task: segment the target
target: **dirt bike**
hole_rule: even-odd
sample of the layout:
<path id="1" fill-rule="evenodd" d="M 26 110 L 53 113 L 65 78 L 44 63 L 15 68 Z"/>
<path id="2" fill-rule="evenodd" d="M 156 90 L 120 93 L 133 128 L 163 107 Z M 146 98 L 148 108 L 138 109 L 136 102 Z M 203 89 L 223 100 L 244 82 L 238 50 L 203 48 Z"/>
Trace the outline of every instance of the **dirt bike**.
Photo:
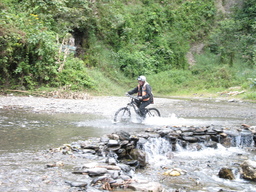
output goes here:
<path id="1" fill-rule="evenodd" d="M 114 117 L 114 122 L 127 122 L 131 120 L 131 111 L 133 108 L 135 112 L 139 117 L 143 118 L 139 109 L 136 104 L 136 101 L 134 100 L 139 100 L 139 98 L 138 97 L 127 94 L 126 96 L 130 97 L 131 99 L 131 100 L 127 105 L 126 107 L 123 107 L 118 110 L 115 114 Z M 161 116 L 159 110 L 155 108 L 145 108 L 146 112 L 145 118 L 150 117 L 159 117 Z"/>

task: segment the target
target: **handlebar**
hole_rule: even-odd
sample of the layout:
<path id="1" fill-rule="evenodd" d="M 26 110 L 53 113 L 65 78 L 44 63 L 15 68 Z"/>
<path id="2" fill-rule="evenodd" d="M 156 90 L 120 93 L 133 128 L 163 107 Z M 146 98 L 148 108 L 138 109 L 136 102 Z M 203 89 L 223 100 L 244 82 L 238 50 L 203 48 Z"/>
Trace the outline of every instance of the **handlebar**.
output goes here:
<path id="1" fill-rule="evenodd" d="M 125 95 L 133 99 L 138 100 L 139 100 L 137 96 L 129 95 L 131 94 L 127 94 Z"/>

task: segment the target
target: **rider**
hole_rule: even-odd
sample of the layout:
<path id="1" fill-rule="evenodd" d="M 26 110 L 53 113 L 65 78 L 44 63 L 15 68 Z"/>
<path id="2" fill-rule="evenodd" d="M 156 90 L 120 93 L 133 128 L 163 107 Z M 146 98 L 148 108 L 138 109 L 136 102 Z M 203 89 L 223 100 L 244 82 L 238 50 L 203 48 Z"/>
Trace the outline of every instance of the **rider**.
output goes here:
<path id="1" fill-rule="evenodd" d="M 132 90 L 127 93 L 131 95 L 135 93 L 139 94 L 138 95 L 138 99 L 140 100 L 135 100 L 136 103 L 140 111 L 142 117 L 145 118 L 145 107 L 152 103 L 153 103 L 153 95 L 151 91 L 151 87 L 147 81 L 145 76 L 140 76 L 137 78 L 138 82 L 138 86 L 136 87 Z"/>

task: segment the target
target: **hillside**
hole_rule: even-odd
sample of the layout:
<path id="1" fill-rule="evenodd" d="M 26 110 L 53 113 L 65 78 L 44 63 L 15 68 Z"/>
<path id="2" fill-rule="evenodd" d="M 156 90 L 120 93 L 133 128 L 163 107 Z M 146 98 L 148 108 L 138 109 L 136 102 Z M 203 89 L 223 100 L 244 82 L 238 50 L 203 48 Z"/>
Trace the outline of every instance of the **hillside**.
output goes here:
<path id="1" fill-rule="evenodd" d="M 3 90 L 9 89 L 16 89 L 26 91 L 30 90 L 37 91 L 51 89 L 65 91 L 88 91 L 93 94 L 121 94 L 127 89 L 134 85 L 134 79 L 141 74 L 146 75 L 154 88 L 154 92 L 160 95 L 187 94 L 223 91 L 231 87 L 240 87 L 238 91 L 245 90 L 249 95 L 245 96 L 252 99 L 256 97 L 253 93 L 255 86 L 255 10 L 255 0 L 234 0 L 230 1 L 220 0 L 212 0 L 205 2 L 197 0 L 184 1 L 178 0 L 171 1 L 145 0 L 122 1 L 114 0 L 88 1 L 78 0 L 56 0 L 52 1 L 44 0 L 5 0 L 0 3 L 1 12 L 0 23 L 0 74 L 0 84 Z"/>

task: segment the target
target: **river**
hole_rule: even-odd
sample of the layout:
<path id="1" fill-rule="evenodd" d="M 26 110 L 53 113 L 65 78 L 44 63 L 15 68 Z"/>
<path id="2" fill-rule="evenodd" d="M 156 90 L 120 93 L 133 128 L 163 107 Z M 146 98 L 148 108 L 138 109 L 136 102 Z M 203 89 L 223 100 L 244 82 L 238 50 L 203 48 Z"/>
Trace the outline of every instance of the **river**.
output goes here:
<path id="1" fill-rule="evenodd" d="M 71 177 L 69 171 L 71 170 L 74 163 L 67 164 L 62 170 L 53 170 L 45 169 L 45 164 L 53 161 L 60 160 L 65 161 L 66 157 L 50 155 L 44 152 L 48 149 L 58 147 L 64 144 L 79 140 L 84 140 L 112 133 L 119 130 L 134 132 L 142 131 L 146 128 L 152 128 L 161 127 L 169 125 L 176 126 L 185 125 L 192 126 L 219 125 L 232 130 L 238 128 L 243 124 L 255 125 L 256 104 L 236 100 L 204 99 L 199 98 L 195 99 L 175 98 L 155 98 L 155 104 L 151 106 L 160 109 L 162 117 L 157 119 L 146 119 L 143 123 L 137 122 L 135 117 L 133 122 L 126 124 L 116 124 L 112 121 L 114 113 L 120 107 L 125 106 L 129 99 L 124 97 L 99 97 L 86 100 L 70 100 L 47 98 L 23 97 L 0 97 L 0 157 L 1 161 L 0 184 L 0 191 L 70 191 L 63 183 L 63 178 Z M 253 160 L 255 154 L 245 149 L 237 147 L 227 149 L 221 146 L 216 150 L 204 149 L 200 151 L 185 151 L 181 149 L 173 154 L 173 159 L 170 160 L 166 159 L 157 146 L 163 146 L 162 141 L 156 141 L 156 145 L 154 158 L 150 159 L 152 168 L 138 172 L 138 176 L 147 176 L 151 179 L 162 180 L 162 183 L 171 189 L 190 191 L 218 191 L 222 189 L 228 190 L 253 191 L 253 183 L 240 179 L 238 173 L 236 181 L 228 181 L 221 179 L 216 176 L 216 171 L 223 166 L 233 166 L 245 159 L 249 158 Z M 161 166 L 173 166 L 184 169 L 190 173 L 185 176 L 186 180 L 177 178 L 166 178 L 159 174 Z M 192 182 L 196 186 L 192 189 L 188 190 Z M 167 149 L 169 145 L 164 145 Z M 157 161 L 160 165 L 155 165 Z M 148 152 L 149 157 L 151 149 Z"/>

